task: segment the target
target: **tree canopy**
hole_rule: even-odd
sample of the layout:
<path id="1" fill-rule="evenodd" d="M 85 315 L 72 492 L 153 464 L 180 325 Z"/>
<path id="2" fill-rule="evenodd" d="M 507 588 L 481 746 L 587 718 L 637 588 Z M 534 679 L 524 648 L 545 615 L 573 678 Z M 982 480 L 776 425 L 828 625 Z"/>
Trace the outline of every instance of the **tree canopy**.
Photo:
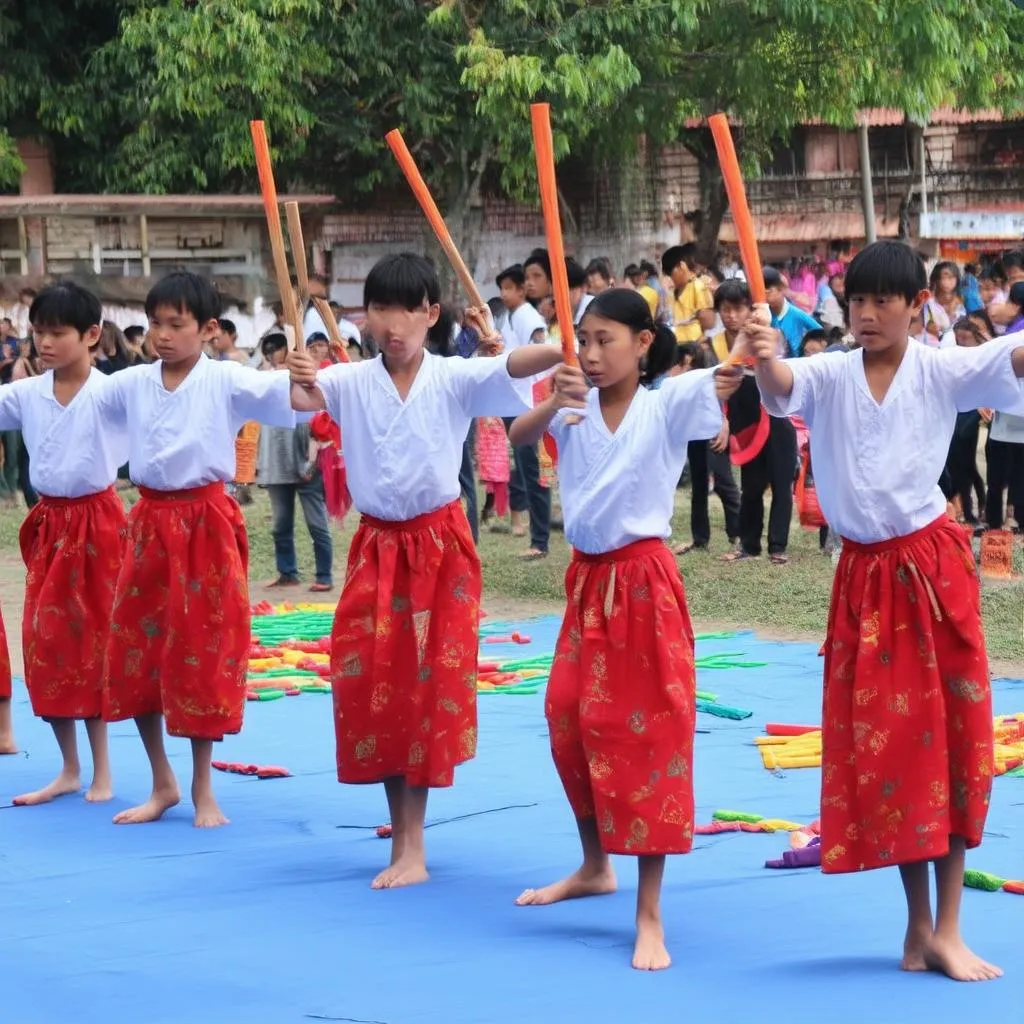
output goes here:
<path id="1" fill-rule="evenodd" d="M 282 184 L 328 189 L 347 199 L 398 179 L 382 138 L 387 129 L 401 127 L 457 231 L 472 231 L 468 216 L 485 184 L 516 198 L 533 198 L 535 189 L 528 106 L 539 98 L 552 103 L 556 150 L 607 167 L 631 160 L 641 137 L 657 144 L 680 139 L 701 159 L 714 195 L 714 162 L 707 137 L 686 124 L 723 108 L 743 122 L 742 151 L 754 163 L 798 123 L 811 118 L 849 126 L 862 106 L 892 106 L 923 120 L 938 105 L 1019 109 L 1024 95 L 1024 12 L 1008 0 L 612 0 L 11 0 L 0 14 L 0 34 L 7 70 L 0 86 L 0 183 L 17 183 L 16 137 L 41 136 L 53 146 L 60 190 L 183 192 L 252 190 L 256 185 L 247 122 L 252 116 L 266 119 Z"/>

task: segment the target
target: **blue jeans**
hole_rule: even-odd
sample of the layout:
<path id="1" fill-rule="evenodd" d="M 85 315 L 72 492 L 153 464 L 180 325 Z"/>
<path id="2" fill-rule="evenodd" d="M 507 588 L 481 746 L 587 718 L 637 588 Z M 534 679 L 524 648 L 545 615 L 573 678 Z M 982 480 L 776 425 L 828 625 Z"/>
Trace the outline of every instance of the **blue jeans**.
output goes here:
<path id="1" fill-rule="evenodd" d="M 294 538 L 295 495 L 298 495 L 313 544 L 316 567 L 316 583 L 332 585 L 333 542 L 329 527 L 322 477 L 318 474 L 311 480 L 303 483 L 266 486 L 273 512 L 273 536 L 277 569 L 280 577 L 289 580 L 298 580 L 298 570 Z"/>

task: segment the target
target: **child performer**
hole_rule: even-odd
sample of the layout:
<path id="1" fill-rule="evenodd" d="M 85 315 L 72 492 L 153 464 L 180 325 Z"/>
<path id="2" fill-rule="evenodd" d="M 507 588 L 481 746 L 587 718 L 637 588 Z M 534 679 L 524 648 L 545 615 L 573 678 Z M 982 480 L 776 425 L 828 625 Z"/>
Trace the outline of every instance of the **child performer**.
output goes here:
<path id="1" fill-rule="evenodd" d="M 958 412 L 987 406 L 1020 411 L 1024 405 L 1024 333 L 972 349 L 935 349 L 907 342 L 910 324 L 928 297 L 924 268 L 916 253 L 899 242 L 885 241 L 868 245 L 849 265 L 846 281 L 857 351 L 779 362 L 772 330 L 747 327 L 760 387 L 769 411 L 776 416 L 801 412 L 808 424 L 819 499 L 827 520 L 844 539 L 830 609 L 825 662 L 821 820 L 822 868 L 828 874 L 899 865 L 907 901 L 908 921 L 902 968 L 911 971 L 933 969 L 960 981 L 988 980 L 1003 973 L 970 951 L 961 937 L 959 919 L 966 849 L 981 844 L 993 773 L 993 722 L 988 668 L 981 622 L 979 585 L 966 533 L 945 515 L 945 501 L 938 485 Z M 933 923 L 927 862 L 935 862 L 937 915 Z"/>
<path id="2" fill-rule="evenodd" d="M 14 798 L 14 805 L 37 805 L 80 790 L 80 772 L 75 723 L 84 719 L 92 753 L 93 779 L 85 800 L 96 802 L 112 799 L 106 724 L 102 720 L 103 662 L 117 576 L 123 559 L 126 517 L 123 504 L 113 490 L 119 467 L 129 460 L 127 435 L 102 410 L 100 398 L 109 387 L 109 378 L 93 367 L 93 350 L 100 340 L 102 305 L 92 293 L 72 283 L 59 283 L 42 290 L 31 304 L 30 321 L 44 373 L 0 388 L 0 430 L 22 430 L 30 461 L 32 482 L 41 497 L 21 525 L 20 544 L 27 571 L 22 631 L 26 682 L 34 713 L 50 723 L 62 755 L 63 767 L 57 778 L 42 789 Z"/>
<path id="3" fill-rule="evenodd" d="M 154 774 L 150 800 L 115 816 L 115 824 L 155 821 L 179 801 L 179 788 L 164 749 L 162 716 L 166 718 L 168 734 L 191 739 L 193 759 L 192 795 L 196 827 L 214 827 L 227 822 L 214 797 L 210 774 L 213 742 L 242 729 L 250 623 L 247 581 L 247 539 L 241 510 L 224 489 L 235 473 L 235 438 L 244 421 L 257 420 L 271 426 L 294 426 L 287 373 L 260 372 L 232 361 L 211 361 L 202 350 L 218 330 L 219 297 L 209 282 L 191 273 L 175 273 L 158 282 L 147 296 L 146 310 L 159 362 L 113 375 L 108 405 L 126 423 L 130 438 L 130 469 L 142 495 L 130 515 L 128 551 L 118 580 L 108 644 L 104 689 L 104 716 L 108 722 L 135 718 Z"/>
<path id="4" fill-rule="evenodd" d="M 289 354 L 295 408 L 300 411 L 328 410 L 341 429 L 351 494 L 363 517 L 349 553 L 347 579 L 337 608 L 332 635 L 332 665 L 339 782 L 384 784 L 393 827 L 390 865 L 371 884 L 378 889 L 416 884 L 427 880 L 423 833 L 428 788 L 452 786 L 455 766 L 476 755 L 476 685 L 481 567 L 459 496 L 463 441 L 473 417 L 514 415 L 529 407 L 529 378 L 558 364 L 561 349 L 545 344 L 523 346 L 504 356 L 448 359 L 425 352 L 426 335 L 439 318 L 439 283 L 432 265 L 419 255 L 403 254 L 384 258 L 371 271 L 363 287 L 368 331 L 380 343 L 381 355 L 372 360 L 318 369 L 308 355 Z M 492 342 L 493 327 L 473 310 L 484 346 Z"/>
<path id="5" fill-rule="evenodd" d="M 740 371 L 696 371 L 670 377 L 656 391 L 642 387 L 667 372 L 676 361 L 677 340 L 670 328 L 656 324 L 642 294 L 613 288 L 594 298 L 579 328 L 580 368 L 560 367 L 553 397 L 513 423 L 512 444 L 531 444 L 549 429 L 558 444 L 566 533 L 575 555 L 565 578 L 568 601 L 547 693 L 546 710 L 554 761 L 575 815 L 583 849 L 583 864 L 575 874 L 542 889 L 528 889 L 517 900 L 520 905 L 546 905 L 564 899 L 613 892 L 616 884 L 609 854 L 637 855 L 639 882 L 633 967 L 649 971 L 670 966 L 658 904 L 666 855 L 691 850 L 694 820 L 692 761 L 695 720 L 694 640 L 679 569 L 667 545 L 674 498 L 690 441 L 715 437 L 722 426 L 721 402 L 739 385 Z M 567 419 L 573 410 L 586 410 L 579 424 Z"/>
<path id="6" fill-rule="evenodd" d="M 14 736 L 11 710 L 12 684 L 9 650 L 2 616 L 0 616 L 0 755 L 12 755 L 18 753 L 18 747 Z"/>

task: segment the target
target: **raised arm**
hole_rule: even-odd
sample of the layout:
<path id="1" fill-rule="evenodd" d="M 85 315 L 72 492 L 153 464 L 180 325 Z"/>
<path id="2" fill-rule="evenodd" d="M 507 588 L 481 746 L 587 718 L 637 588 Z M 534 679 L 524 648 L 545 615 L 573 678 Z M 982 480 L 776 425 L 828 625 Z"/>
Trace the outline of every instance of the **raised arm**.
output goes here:
<path id="1" fill-rule="evenodd" d="M 779 332 L 770 326 L 754 323 L 744 326 L 742 336 L 746 349 L 757 360 L 755 369 L 758 385 L 762 394 L 780 398 L 789 398 L 793 391 L 794 381 L 792 370 L 779 357 Z"/>
<path id="2" fill-rule="evenodd" d="M 293 350 L 288 353 L 286 364 L 291 379 L 291 403 L 293 410 L 303 413 L 315 413 L 326 409 L 326 399 L 317 381 L 317 368 L 312 358 L 305 352 Z"/>
<path id="3" fill-rule="evenodd" d="M 22 383 L 16 381 L 0 387 L 0 430 L 22 430 L 22 415 L 20 399 L 22 388 L 18 385 Z"/>
<path id="4" fill-rule="evenodd" d="M 589 387 L 586 379 L 580 368 L 561 365 L 556 372 L 553 392 L 547 399 L 529 411 L 516 418 L 509 430 L 509 439 L 513 446 L 529 446 L 538 442 L 548 430 L 560 409 L 585 409 Z M 518 349 L 513 355 L 525 349 Z"/>
<path id="5" fill-rule="evenodd" d="M 512 351 L 509 356 L 507 365 L 509 376 L 519 379 L 530 377 L 543 373 L 559 364 L 562 359 L 562 351 L 560 346 L 546 343 L 522 346 Z"/>

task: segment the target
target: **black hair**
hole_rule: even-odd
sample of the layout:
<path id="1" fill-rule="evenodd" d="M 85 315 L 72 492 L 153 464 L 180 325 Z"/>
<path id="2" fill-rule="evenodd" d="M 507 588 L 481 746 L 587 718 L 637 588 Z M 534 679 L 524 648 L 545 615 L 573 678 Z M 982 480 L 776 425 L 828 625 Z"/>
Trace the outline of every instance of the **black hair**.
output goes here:
<path id="1" fill-rule="evenodd" d="M 738 279 L 729 279 L 722 282 L 714 293 L 714 308 L 717 313 L 725 303 L 743 305 L 751 308 L 754 306 L 748 284 Z"/>
<path id="2" fill-rule="evenodd" d="M 585 268 L 585 272 L 588 277 L 595 274 L 600 276 L 604 280 L 610 283 L 613 277 L 610 259 L 606 257 L 598 257 L 591 260 Z"/>
<path id="3" fill-rule="evenodd" d="M 831 328 L 828 332 L 827 338 L 829 346 L 842 345 L 844 336 L 844 330 L 837 326 Z"/>
<path id="4" fill-rule="evenodd" d="M 523 263 L 523 270 L 532 265 L 540 266 L 549 280 L 549 282 L 552 278 L 550 258 L 547 250 L 543 248 L 535 248 Z"/>
<path id="5" fill-rule="evenodd" d="M 624 270 L 624 276 L 631 278 L 641 273 L 642 273 L 641 267 L 634 263 L 629 263 Z"/>
<path id="6" fill-rule="evenodd" d="M 145 310 L 148 317 L 152 318 L 160 307 L 169 307 L 179 312 L 191 314 L 200 326 L 219 318 L 221 307 L 220 297 L 210 281 L 192 272 L 183 271 L 171 274 L 158 281 L 148 293 L 145 304 Z"/>
<path id="7" fill-rule="evenodd" d="M 1001 262 L 1004 277 L 1011 268 L 1024 269 L 1024 250 L 1014 250 L 1003 255 Z"/>
<path id="8" fill-rule="evenodd" d="M 144 339 L 146 332 L 146 328 L 140 325 L 132 325 L 124 329 L 124 334 L 127 339 L 133 342 Z"/>
<path id="9" fill-rule="evenodd" d="M 440 303 L 440 286 L 436 270 L 432 262 L 420 255 L 407 252 L 384 257 L 373 266 L 364 283 L 364 308 L 374 304 L 385 307 L 400 307 L 411 311 L 420 307 L 425 303 L 430 306 Z"/>
<path id="10" fill-rule="evenodd" d="M 706 269 L 706 273 L 714 279 L 717 285 L 722 283 L 725 279 L 724 274 L 718 266 L 714 265 L 709 265 Z"/>
<path id="11" fill-rule="evenodd" d="M 673 365 L 682 365 L 688 357 L 690 361 L 690 369 L 706 369 L 708 360 L 706 351 L 700 342 L 689 342 L 682 344 L 677 344 L 677 351 Z"/>
<path id="12" fill-rule="evenodd" d="M 260 349 L 264 358 L 269 360 L 270 356 L 277 351 L 288 348 L 287 338 L 285 334 L 278 332 L 273 332 L 264 336 L 260 343 Z"/>
<path id="13" fill-rule="evenodd" d="M 827 347 L 829 341 L 825 330 L 821 328 L 813 328 L 804 335 L 799 348 L 799 355 L 802 357 L 806 355 L 806 345 L 810 342 L 818 342 Z"/>
<path id="14" fill-rule="evenodd" d="M 658 272 L 654 264 L 648 260 L 641 260 L 638 270 L 648 276 L 657 276 Z"/>
<path id="15" fill-rule="evenodd" d="M 219 327 L 222 332 L 235 336 L 237 336 L 237 330 L 234 322 L 225 318 L 219 318 Z"/>
<path id="16" fill-rule="evenodd" d="M 665 275 L 669 275 L 680 263 L 684 263 L 692 273 L 695 269 L 696 265 L 697 247 L 693 242 L 670 247 L 662 256 L 662 270 Z"/>
<path id="17" fill-rule="evenodd" d="M 996 336 L 995 328 L 988 314 L 983 310 L 977 310 L 958 319 L 952 325 L 953 332 L 964 331 L 970 333 L 979 344 L 992 339 Z M 987 332 L 987 337 L 982 334 L 978 321 L 984 326 Z"/>
<path id="18" fill-rule="evenodd" d="M 763 267 L 763 280 L 766 288 L 779 287 L 784 287 L 784 281 L 783 276 L 779 270 L 774 267 L 768 266 Z"/>
<path id="19" fill-rule="evenodd" d="M 568 285 L 570 289 L 581 288 L 586 285 L 587 275 L 586 270 L 572 257 L 566 257 L 565 262 L 568 281 Z"/>
<path id="20" fill-rule="evenodd" d="M 920 292 L 927 288 L 927 276 L 924 263 L 916 252 L 904 243 L 894 240 L 883 240 L 869 244 L 855 256 L 847 267 L 845 281 L 845 294 L 848 299 L 858 295 L 901 296 L 910 305 Z"/>
<path id="21" fill-rule="evenodd" d="M 940 275 L 945 271 L 950 271 L 954 276 L 955 280 L 954 291 L 958 291 L 960 287 L 962 278 L 960 269 L 957 264 L 951 261 L 940 261 L 933 267 L 929 276 L 929 285 L 933 292 L 937 285 Z"/>
<path id="22" fill-rule="evenodd" d="M 61 281 L 47 287 L 33 299 L 29 312 L 29 320 L 33 328 L 73 327 L 80 335 L 102 324 L 102 309 L 100 301 L 93 293 L 71 281 Z"/>
<path id="23" fill-rule="evenodd" d="M 447 304 L 442 304 L 437 322 L 428 329 L 425 345 L 428 351 L 435 355 L 448 357 L 453 355 L 453 333 L 457 322 L 454 310 Z"/>
<path id="24" fill-rule="evenodd" d="M 1010 287 L 1008 295 L 1008 301 L 1019 307 L 1024 307 L 1024 281 L 1018 281 Z"/>
<path id="25" fill-rule="evenodd" d="M 605 291 L 594 298 L 587 308 L 584 318 L 592 315 L 613 321 L 628 327 L 635 332 L 647 330 L 653 334 L 653 340 L 641 364 L 640 383 L 647 386 L 668 372 L 676 363 L 678 346 L 674 332 L 665 325 L 655 323 L 646 300 L 636 291 L 623 288 L 614 288 Z"/>
<path id="26" fill-rule="evenodd" d="M 329 344 L 329 337 L 323 332 L 317 331 L 312 333 L 307 337 L 306 342 L 307 345 L 314 343 L 320 343 Z"/>
<path id="27" fill-rule="evenodd" d="M 1000 275 L 995 266 L 989 266 L 991 267 L 982 268 L 977 276 L 979 281 L 989 281 L 996 285 L 1000 277 Z"/>
<path id="28" fill-rule="evenodd" d="M 525 283 L 525 276 L 523 264 L 514 264 L 501 271 L 495 279 L 497 287 L 501 288 L 503 281 L 508 280 L 518 287 L 523 287 Z"/>
<path id="29" fill-rule="evenodd" d="M 505 312 L 505 308 L 503 300 L 499 296 L 487 300 L 487 304 L 491 312 L 493 318 L 497 319 L 500 316 Z"/>

